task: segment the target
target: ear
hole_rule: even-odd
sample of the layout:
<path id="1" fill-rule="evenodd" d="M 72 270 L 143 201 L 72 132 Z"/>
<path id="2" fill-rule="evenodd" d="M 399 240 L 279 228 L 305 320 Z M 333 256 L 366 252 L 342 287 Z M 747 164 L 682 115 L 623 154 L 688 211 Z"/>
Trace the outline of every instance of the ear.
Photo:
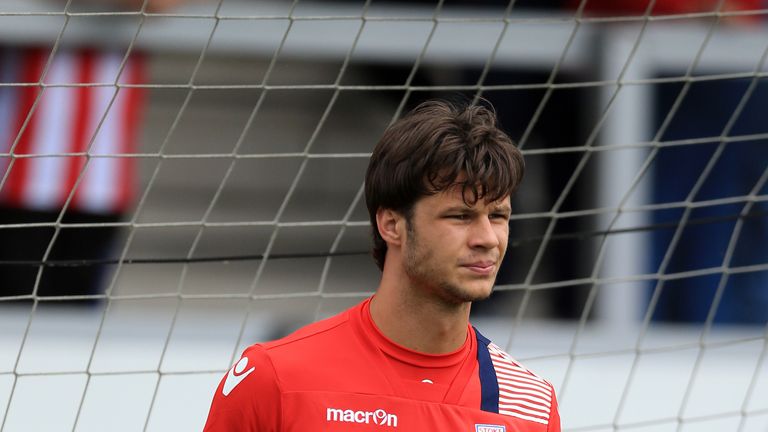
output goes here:
<path id="1" fill-rule="evenodd" d="M 376 212 L 377 227 L 380 235 L 387 244 L 393 246 L 399 246 L 402 242 L 405 229 L 405 221 L 404 217 L 394 210 L 381 208 Z"/>

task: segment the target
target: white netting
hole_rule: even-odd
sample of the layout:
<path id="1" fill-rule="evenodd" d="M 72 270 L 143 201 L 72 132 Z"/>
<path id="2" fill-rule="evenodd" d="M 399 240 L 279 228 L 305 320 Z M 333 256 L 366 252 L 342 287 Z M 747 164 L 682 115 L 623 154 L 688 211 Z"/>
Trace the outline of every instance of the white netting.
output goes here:
<path id="1" fill-rule="evenodd" d="M 208 1 L 154 13 L 148 6 L 116 12 L 112 5 L 70 0 L 66 2 L 7 1 L 0 5 L 0 128 L 14 132 L 0 152 L 0 194 L 14 188 L 14 170 L 33 160 L 83 160 L 53 217 L 39 220 L 2 219 L 0 234 L 47 229 L 39 256 L 0 255 L 0 266 L 34 270 L 28 292 L 15 292 L 1 279 L 0 318 L 0 430 L 200 430 L 216 383 L 244 347 L 345 308 L 375 291 L 378 273 L 369 255 L 368 220 L 362 196 L 362 178 L 371 149 L 387 125 L 421 100 L 436 97 L 488 98 L 496 107 L 502 123 L 525 154 L 529 173 L 514 206 L 508 259 L 492 303 L 477 306 L 474 323 L 488 336 L 556 385 L 565 430 L 718 431 L 768 431 L 768 127 L 765 123 L 767 31 L 764 22 L 768 11 L 726 1 L 689 11 L 653 9 L 676 2 L 650 2 L 637 10 L 599 13 L 586 2 L 558 8 L 532 8 L 526 3 L 381 2 L 377 1 L 291 2 Z M 101 88 L 110 94 L 85 148 L 28 151 L 25 142 L 45 109 L 44 94 Z M 135 162 L 139 186 L 136 198 L 118 221 L 71 220 L 89 171 L 104 160 Z M 140 149 L 122 152 L 99 152 L 100 139 L 127 89 L 147 91 Z M 82 49 L 118 53 L 117 74 L 112 80 L 53 80 L 57 56 Z M 41 293 L 46 273 L 55 267 L 104 273 L 103 294 Z M 89 233 L 111 228 L 119 231 L 110 251 L 99 256 L 57 256 L 56 244 L 70 233 Z M 8 57 L 30 50 L 43 52 L 42 72 L 36 80 L 12 79 Z M 121 80 L 139 51 L 147 55 L 148 74 L 138 85 Z M 3 99 L 32 88 L 31 109 L 13 123 L 15 112 Z"/>

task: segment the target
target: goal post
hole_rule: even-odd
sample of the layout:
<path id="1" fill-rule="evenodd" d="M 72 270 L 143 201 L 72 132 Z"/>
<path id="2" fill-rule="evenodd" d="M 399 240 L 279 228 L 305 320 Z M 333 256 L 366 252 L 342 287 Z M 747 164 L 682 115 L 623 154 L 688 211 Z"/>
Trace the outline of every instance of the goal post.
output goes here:
<path id="1" fill-rule="evenodd" d="M 514 200 L 507 257 L 492 298 L 473 308 L 473 322 L 490 338 L 554 384 L 565 431 L 764 431 L 768 426 L 768 130 L 764 117 L 768 96 L 768 12 L 747 2 L 721 1 L 691 9 L 664 9 L 677 2 L 652 1 L 643 7 L 597 11 L 600 2 L 571 2 L 569 7 L 541 9 L 512 1 L 483 3 L 338 1 L 253 2 L 230 0 L 195 2 L 156 12 L 148 4 L 124 11 L 102 3 L 10 0 L 0 5 L 0 414 L 0 430 L 201 430 L 216 383 L 243 349 L 349 307 L 375 291 L 379 274 L 370 256 L 370 228 L 363 196 L 363 176 L 372 148 L 388 125 L 422 100 L 437 97 L 490 102 L 526 158 L 527 178 Z M 93 182 L 93 177 L 122 169 L 135 173 L 131 203 L 105 218 L 75 219 L 89 187 L 107 197 L 120 183 Z M 96 292 L 46 292 L 52 268 L 102 278 Z M 99 254 L 59 254 L 65 240 L 82 246 L 109 230 L 115 233 Z M 57 170 L 69 172 L 67 182 L 27 189 L 23 181 L 37 170 L 50 176 Z M 80 140 L 80 148 L 41 139 L 53 124 Z M 1 278 L 11 269 L 26 272 L 25 292 Z M 108 147 L 131 133 L 139 134 L 140 146 Z M 40 53 L 22 75 L 20 58 L 31 50 Z M 64 197 L 41 215 L 44 193 Z M 85 106 L 64 103 L 56 108 L 55 100 L 86 100 Z M 130 117 L 131 107 L 143 107 L 142 117 Z M 81 108 L 94 114 L 77 121 Z"/>

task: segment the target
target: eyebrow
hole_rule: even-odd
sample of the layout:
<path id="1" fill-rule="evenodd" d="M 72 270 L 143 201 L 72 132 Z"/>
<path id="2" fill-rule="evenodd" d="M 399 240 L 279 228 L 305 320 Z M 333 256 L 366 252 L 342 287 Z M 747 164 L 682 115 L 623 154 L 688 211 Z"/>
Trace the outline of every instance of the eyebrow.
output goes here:
<path id="1" fill-rule="evenodd" d="M 464 205 L 455 205 L 446 208 L 442 210 L 443 213 L 458 212 L 477 212 L 476 208 Z M 504 204 L 500 204 L 491 206 L 491 212 L 506 212 L 511 214 L 512 210 L 511 206 Z"/>
<path id="2" fill-rule="evenodd" d="M 511 214 L 512 213 L 512 209 L 510 205 L 503 204 L 492 206 L 492 210 L 497 212 L 500 211 L 506 212 Z"/>
<path id="3" fill-rule="evenodd" d="M 463 205 L 454 205 L 456 206 L 451 206 L 446 208 L 442 210 L 443 213 L 458 212 L 476 211 L 475 209 L 469 206 Z"/>

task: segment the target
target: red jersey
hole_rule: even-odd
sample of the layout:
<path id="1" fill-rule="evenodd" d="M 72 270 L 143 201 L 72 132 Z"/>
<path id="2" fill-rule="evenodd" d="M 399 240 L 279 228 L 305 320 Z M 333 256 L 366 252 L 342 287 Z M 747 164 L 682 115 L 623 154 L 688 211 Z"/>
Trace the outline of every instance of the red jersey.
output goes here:
<path id="1" fill-rule="evenodd" d="M 370 299 L 338 315 L 308 326 L 281 340 L 249 347 L 222 380 L 216 391 L 205 428 L 207 432 L 230 431 L 424 431 L 429 430 L 479 432 L 560 432 L 560 423 L 554 389 L 551 384 L 529 371 L 470 326 L 464 346 L 456 352 L 443 355 L 430 355 L 416 352 L 396 344 L 380 333 L 370 316 Z"/>

